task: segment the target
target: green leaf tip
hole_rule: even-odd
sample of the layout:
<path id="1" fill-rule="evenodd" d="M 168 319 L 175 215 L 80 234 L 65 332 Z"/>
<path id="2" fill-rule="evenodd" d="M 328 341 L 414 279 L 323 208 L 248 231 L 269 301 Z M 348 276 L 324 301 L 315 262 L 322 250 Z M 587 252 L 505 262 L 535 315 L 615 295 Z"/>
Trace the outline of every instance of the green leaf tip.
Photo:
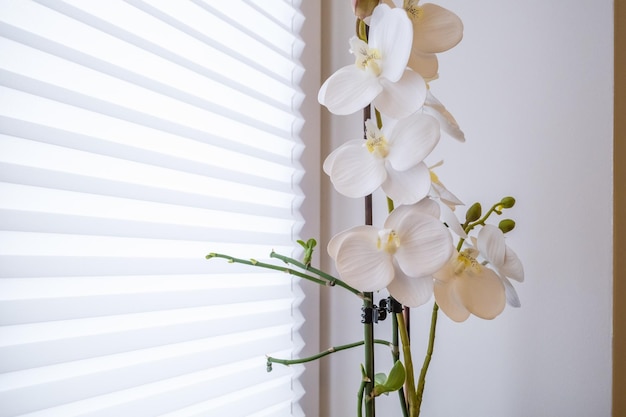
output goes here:
<path id="1" fill-rule="evenodd" d="M 378 396 L 382 394 L 387 394 L 390 392 L 397 391 L 403 387 L 406 377 L 406 372 L 404 366 L 401 361 L 396 361 L 388 376 L 382 373 L 376 375 L 375 380 L 375 386 L 372 392 L 372 396 Z"/>

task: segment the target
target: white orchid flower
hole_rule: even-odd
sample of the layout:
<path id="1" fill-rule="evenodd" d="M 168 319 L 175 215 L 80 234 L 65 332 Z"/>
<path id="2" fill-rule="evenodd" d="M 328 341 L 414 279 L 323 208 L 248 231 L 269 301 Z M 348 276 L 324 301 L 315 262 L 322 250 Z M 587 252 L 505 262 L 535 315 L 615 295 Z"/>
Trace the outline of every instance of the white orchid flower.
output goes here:
<path id="1" fill-rule="evenodd" d="M 435 273 L 434 294 L 436 302 L 445 314 L 454 321 L 459 322 L 465 321 L 471 314 L 484 319 L 493 319 L 502 312 L 506 304 L 505 289 L 500 277 L 491 269 L 481 264 L 477 259 L 479 252 L 476 248 L 469 248 L 460 252 L 456 251 L 443 268 Z"/>
<path id="2" fill-rule="evenodd" d="M 501 280 L 506 290 L 506 297 L 507 303 L 513 307 L 520 307 L 521 305 L 519 298 L 515 289 L 509 280 L 509 278 L 520 282 L 524 282 L 524 274 L 523 265 L 513 250 L 505 244 L 505 240 L 504 233 L 497 227 L 493 225 L 485 225 L 479 232 L 475 245 L 483 256 L 494 268 Z"/>
<path id="3" fill-rule="evenodd" d="M 320 89 L 317 100 L 331 112 L 338 115 L 348 115 L 360 110 L 371 103 L 382 113 L 398 119 L 412 114 L 422 106 L 426 97 L 426 83 L 419 74 L 406 67 L 411 50 L 412 34 L 411 23 L 403 9 L 392 9 L 384 3 L 375 8 L 371 17 L 369 35 L 367 43 L 354 36 L 350 41 L 351 51 L 355 56 L 356 60 L 355 64 L 341 68 L 327 79 Z"/>
<path id="4" fill-rule="evenodd" d="M 427 3 L 420 5 L 418 0 L 384 0 L 390 5 L 404 8 L 411 21 L 413 28 L 413 38 L 411 55 L 408 64 L 410 68 L 419 73 L 427 80 L 437 79 L 438 69 L 438 60 L 435 54 L 449 50 L 460 42 L 463 36 L 463 24 L 460 18 L 449 10 L 435 4 Z"/>
<path id="5" fill-rule="evenodd" d="M 438 122 L 432 117 L 418 112 L 393 124 L 391 130 L 384 127 L 381 131 L 372 120 L 365 121 L 367 140 L 358 139 L 349 141 L 338 148 L 327 157 L 322 167 L 329 176 L 337 191 L 349 197 L 355 198 L 367 196 L 380 187 L 397 204 L 412 204 L 424 198 L 428 193 L 431 186 L 430 173 L 423 160 L 433 149 L 439 141 L 440 131 Z"/>
<path id="6" fill-rule="evenodd" d="M 398 207 L 388 216 L 382 229 L 371 226 L 358 226 L 340 233 L 331 239 L 328 246 L 328 253 L 335 261 L 340 277 L 348 284 L 362 291 L 376 291 L 386 288 L 392 296 L 404 305 L 416 307 L 428 301 L 432 295 L 433 287 L 432 274 L 441 268 L 449 258 L 453 250 L 451 235 L 445 226 L 434 216 L 432 202 L 419 203 L 415 205 Z"/>

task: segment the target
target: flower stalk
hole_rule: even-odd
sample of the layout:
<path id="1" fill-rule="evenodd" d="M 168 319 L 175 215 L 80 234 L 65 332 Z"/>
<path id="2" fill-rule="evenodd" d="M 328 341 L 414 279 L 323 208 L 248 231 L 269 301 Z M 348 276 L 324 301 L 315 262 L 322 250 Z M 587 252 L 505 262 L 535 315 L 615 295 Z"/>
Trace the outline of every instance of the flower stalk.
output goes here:
<path id="1" fill-rule="evenodd" d="M 304 270 L 314 272 L 318 277 L 313 276 L 290 268 L 258 261 L 254 259 L 243 259 L 234 257 L 226 254 L 216 253 L 211 253 L 206 255 L 206 259 L 219 258 L 225 259 L 230 263 L 237 263 L 261 268 L 274 270 L 286 273 L 315 283 L 324 286 L 339 286 L 351 292 L 364 300 L 366 297 L 364 293 L 350 286 L 341 280 L 315 268 L 305 265 L 300 262 L 288 257 L 272 252 L 271 257 L 280 259 L 289 264 L 295 265 Z"/>
<path id="2" fill-rule="evenodd" d="M 268 372 L 272 370 L 272 364 L 276 363 L 287 366 L 311 362 L 332 354 L 338 352 L 365 345 L 365 340 L 355 342 L 332 347 L 316 354 L 307 357 L 294 359 L 283 359 L 267 356 L 267 368 Z M 381 339 L 374 339 L 372 343 L 389 346 L 395 359 L 395 348 L 392 342 Z"/>
<path id="3" fill-rule="evenodd" d="M 426 375 L 428 371 L 434 349 L 434 346 L 439 307 L 435 301 L 431 317 L 431 321 L 428 345 L 422 368 L 420 372 L 416 394 L 417 411 L 416 412 L 415 417 L 419 416 L 426 380 Z"/>

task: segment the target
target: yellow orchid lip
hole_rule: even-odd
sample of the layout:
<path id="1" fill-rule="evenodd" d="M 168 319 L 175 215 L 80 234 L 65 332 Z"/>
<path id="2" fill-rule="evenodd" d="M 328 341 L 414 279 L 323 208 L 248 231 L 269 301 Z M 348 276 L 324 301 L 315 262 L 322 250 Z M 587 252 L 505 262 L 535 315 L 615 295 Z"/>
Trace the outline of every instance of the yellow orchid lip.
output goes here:
<path id="1" fill-rule="evenodd" d="M 392 229 L 384 229 L 379 232 L 377 243 L 377 247 L 379 250 L 381 249 L 390 254 L 394 254 L 400 246 L 400 240 L 398 235 L 396 231 Z"/>
<path id="2" fill-rule="evenodd" d="M 482 265 L 475 259 L 478 255 L 478 250 L 471 248 L 469 248 L 459 253 L 455 261 L 454 270 L 455 275 L 459 275 L 466 272 L 476 273 L 480 273 L 482 269 Z"/>

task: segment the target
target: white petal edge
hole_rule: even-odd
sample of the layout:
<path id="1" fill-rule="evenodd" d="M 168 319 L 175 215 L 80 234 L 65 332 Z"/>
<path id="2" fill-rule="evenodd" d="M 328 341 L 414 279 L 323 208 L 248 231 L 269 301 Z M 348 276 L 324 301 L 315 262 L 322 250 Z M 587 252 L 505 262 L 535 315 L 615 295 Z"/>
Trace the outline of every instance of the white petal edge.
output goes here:
<path id="1" fill-rule="evenodd" d="M 347 115 L 352 114 L 362 109 L 368 105 L 381 93 L 383 88 L 376 76 L 369 72 L 358 69 L 355 65 L 348 65 L 338 70 L 326 80 L 320 89 L 318 95 L 318 99 L 319 103 L 327 107 L 330 112 L 339 115 Z"/>
<path id="2" fill-rule="evenodd" d="M 398 205 L 413 204 L 425 198 L 430 190 L 430 175 L 427 167 L 423 162 L 414 167 L 405 171 L 399 172 L 387 165 L 387 177 L 381 186 L 382 190 Z"/>
<path id="3" fill-rule="evenodd" d="M 339 193 L 351 198 L 359 198 L 370 194 L 380 187 L 388 176 L 385 166 L 385 161 L 369 153 L 363 142 L 360 144 L 355 144 L 338 148 L 328 173 L 335 188 Z"/>
<path id="4" fill-rule="evenodd" d="M 386 252 L 377 248 L 378 231 L 374 227 L 354 229 L 343 236 L 341 244 L 337 250 L 336 267 L 342 280 L 357 289 L 363 291 L 377 291 L 386 287 L 394 277 L 394 268 L 391 256 Z"/>
<path id="5" fill-rule="evenodd" d="M 410 56 L 413 36 L 413 27 L 410 20 L 405 12 L 401 9 L 391 9 L 387 4 L 381 4 L 375 8 L 370 21 L 370 27 L 368 43 L 369 47 L 376 49 L 381 53 L 382 69 L 380 76 L 392 82 L 396 82 L 401 78 L 406 67 Z"/>
<path id="6" fill-rule="evenodd" d="M 504 265 L 506 244 L 505 246 L 504 236 L 501 230 L 496 226 L 488 224 L 482 227 L 478 234 L 477 244 L 477 248 L 484 257 L 497 268 L 499 268 Z"/>
<path id="7" fill-rule="evenodd" d="M 415 213 L 410 216 L 406 215 L 396 231 L 400 241 L 400 245 L 395 254 L 395 258 L 403 272 L 409 276 L 414 277 L 432 275 L 442 268 L 449 260 L 453 252 L 453 245 L 452 238 L 448 230 L 439 220 L 425 214 Z"/>
<path id="8" fill-rule="evenodd" d="M 382 90 L 373 101 L 374 106 L 382 113 L 390 117 L 398 119 L 406 117 L 415 112 L 422 107 L 426 96 L 427 89 L 426 84 L 421 75 L 409 69 L 406 69 L 401 79 L 394 83 L 381 77 L 379 81 L 382 86 Z"/>
<path id="9" fill-rule="evenodd" d="M 439 124 L 435 118 L 426 114 L 417 112 L 407 117 L 402 119 L 396 124 L 392 133 L 389 138 L 389 144 L 390 150 L 387 158 L 393 168 L 399 171 L 405 170 L 424 160 L 432 151 L 439 141 L 440 135 L 440 128 Z"/>
<path id="10" fill-rule="evenodd" d="M 387 287 L 390 294 L 398 301 L 402 304 L 409 307 L 418 307 L 426 303 L 432 298 L 434 282 L 432 276 L 420 277 L 409 277 L 398 270 L 396 270 L 394 279 L 392 281 Z"/>

